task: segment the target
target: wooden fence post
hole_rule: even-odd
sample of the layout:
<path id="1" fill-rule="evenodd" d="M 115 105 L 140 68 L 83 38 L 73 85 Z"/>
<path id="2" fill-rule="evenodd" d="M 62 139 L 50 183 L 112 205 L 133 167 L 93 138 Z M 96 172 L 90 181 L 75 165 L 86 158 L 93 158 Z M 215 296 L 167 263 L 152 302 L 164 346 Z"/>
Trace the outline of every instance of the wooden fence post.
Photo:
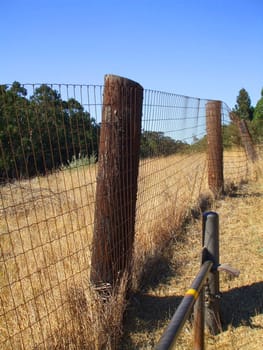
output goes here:
<path id="1" fill-rule="evenodd" d="M 204 292 L 203 288 L 202 288 L 199 294 L 199 296 L 195 304 L 194 309 L 194 322 L 193 326 L 194 332 L 194 338 L 193 349 L 196 350 L 203 350 L 204 348 Z"/>
<path id="2" fill-rule="evenodd" d="M 209 101 L 206 105 L 206 118 L 207 140 L 208 148 L 207 152 L 208 170 L 208 184 L 210 189 L 214 194 L 216 196 L 220 195 L 223 191 L 224 184 L 223 173 L 223 146 L 221 128 L 221 101 Z"/>
<path id="3" fill-rule="evenodd" d="M 251 161 L 253 162 L 257 160 L 257 155 L 253 145 L 251 134 L 250 134 L 246 120 L 242 119 L 240 119 L 239 124 L 239 128 L 241 136 L 241 139 L 246 152 L 247 158 Z"/>
<path id="4" fill-rule="evenodd" d="M 220 318 L 219 301 L 219 273 L 217 269 L 215 269 L 219 264 L 219 217 L 217 213 L 213 212 L 208 212 L 203 215 L 203 245 L 207 250 L 207 255 L 205 260 L 211 260 L 214 264 L 214 268 L 212 272 L 210 272 L 208 280 L 208 284 L 205 288 L 205 321 L 206 325 L 210 331 L 213 335 L 217 334 L 222 330 Z"/>
<path id="5" fill-rule="evenodd" d="M 114 286 L 119 280 L 124 272 L 130 269 L 134 239 L 135 211 L 137 191 L 137 181 L 139 162 L 139 153 L 142 109 L 143 89 L 138 83 L 124 78 L 112 75 L 106 75 L 105 79 L 99 149 L 99 156 L 94 224 L 94 232 L 92 249 L 90 281 L 96 286 L 108 284 Z"/>
<path id="6" fill-rule="evenodd" d="M 239 117 L 233 112 L 230 113 L 230 118 L 235 124 L 238 128 L 240 135 L 242 143 L 246 153 L 247 159 L 253 162 L 257 160 L 257 154 L 253 144 L 252 138 L 248 128 L 247 121 Z"/>

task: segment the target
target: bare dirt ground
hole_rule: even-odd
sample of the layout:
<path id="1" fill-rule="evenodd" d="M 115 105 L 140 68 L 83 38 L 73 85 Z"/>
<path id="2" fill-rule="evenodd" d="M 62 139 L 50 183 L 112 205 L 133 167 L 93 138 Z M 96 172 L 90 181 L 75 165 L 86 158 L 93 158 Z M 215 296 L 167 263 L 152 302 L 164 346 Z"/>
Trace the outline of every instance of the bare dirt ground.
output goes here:
<path id="1" fill-rule="evenodd" d="M 237 191 L 213 203 L 212 209 L 219 214 L 220 226 L 220 262 L 229 264 L 240 270 L 240 276 L 234 279 L 229 277 L 226 273 L 220 271 L 220 289 L 222 296 L 220 304 L 223 332 L 216 336 L 212 336 L 206 333 L 205 341 L 207 349 L 248 349 L 262 349 L 263 339 L 263 201 L 263 178 L 256 182 L 244 185 Z M 159 339 L 186 291 L 199 269 L 201 245 L 202 218 L 198 218 L 186 227 L 185 232 L 178 238 L 173 247 L 172 260 L 165 257 L 159 259 L 149 271 L 150 277 L 148 282 L 146 279 L 144 290 L 133 297 L 125 317 L 125 327 L 123 341 L 119 349 L 153 349 Z M 191 349 L 193 336 L 192 327 L 189 319 L 183 329 L 176 348 L 181 349 Z M 152 276 L 158 276 L 155 280 Z"/>

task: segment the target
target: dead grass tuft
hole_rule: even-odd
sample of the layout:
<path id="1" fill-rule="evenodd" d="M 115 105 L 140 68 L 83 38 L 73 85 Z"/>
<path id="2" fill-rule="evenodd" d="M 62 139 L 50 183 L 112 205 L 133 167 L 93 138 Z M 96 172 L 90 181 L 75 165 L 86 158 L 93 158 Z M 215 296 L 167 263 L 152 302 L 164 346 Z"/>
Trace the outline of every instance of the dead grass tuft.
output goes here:
<path id="1" fill-rule="evenodd" d="M 67 291 L 67 301 L 65 305 L 64 312 L 67 316 L 68 322 L 54 331 L 47 345 L 47 349 L 68 349 L 77 350 L 81 349 L 86 350 L 117 349 L 122 332 L 122 322 L 124 311 L 126 307 L 126 300 L 125 298 L 127 286 L 127 275 L 124 275 L 119 286 L 113 290 L 109 290 L 105 299 L 105 293 L 103 296 L 99 293 L 90 285 L 85 288 L 82 286 L 78 287 L 74 286 Z"/>

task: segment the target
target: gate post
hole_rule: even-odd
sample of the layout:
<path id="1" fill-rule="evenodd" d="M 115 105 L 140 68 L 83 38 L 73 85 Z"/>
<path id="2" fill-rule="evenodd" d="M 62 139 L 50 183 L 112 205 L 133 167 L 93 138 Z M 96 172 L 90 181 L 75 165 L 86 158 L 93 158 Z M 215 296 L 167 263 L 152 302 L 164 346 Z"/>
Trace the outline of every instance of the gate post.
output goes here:
<path id="1" fill-rule="evenodd" d="M 209 274 L 207 287 L 205 285 L 205 323 L 208 328 L 213 335 L 218 334 L 222 330 L 220 318 L 219 300 L 220 296 L 219 289 L 219 273 L 217 267 L 219 264 L 219 215 L 215 212 L 208 212 L 203 214 L 203 247 L 206 247 L 206 260 L 211 260 L 214 265 L 213 270 Z"/>
<path id="2" fill-rule="evenodd" d="M 135 216 L 137 189 L 137 180 L 139 164 L 139 153 L 143 92 L 143 88 L 137 83 L 128 79 L 112 75 L 106 75 L 105 79 L 103 103 L 102 118 L 99 147 L 99 156 L 97 180 L 95 211 L 90 280 L 95 286 L 108 285 L 114 286 L 119 280 L 125 271 L 129 272 L 132 256 L 135 227 Z"/>

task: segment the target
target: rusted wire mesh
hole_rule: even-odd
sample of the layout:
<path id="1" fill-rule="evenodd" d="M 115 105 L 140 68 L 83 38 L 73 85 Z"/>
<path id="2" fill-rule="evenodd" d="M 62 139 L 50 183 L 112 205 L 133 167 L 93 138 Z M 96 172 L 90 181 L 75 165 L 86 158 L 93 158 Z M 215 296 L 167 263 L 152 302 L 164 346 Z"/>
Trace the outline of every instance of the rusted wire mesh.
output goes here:
<path id="1" fill-rule="evenodd" d="M 0 198 L 0 301 L 0 348 L 7 349 L 71 348 L 68 344 L 77 342 L 75 336 L 63 338 L 64 334 L 82 334 L 84 325 L 76 323 L 76 305 L 86 311 L 88 302 L 84 296 L 88 288 L 94 218 L 98 149 L 103 93 L 103 86 L 51 84 L 14 84 L 0 87 L 0 175 L 1 179 Z M 166 242 L 173 238 L 190 209 L 197 205 L 201 208 L 207 198 L 206 125 L 206 100 L 144 89 L 139 175 L 135 226 L 134 273 L 135 287 L 149 256 L 154 256 Z M 224 182 L 238 183 L 250 177 L 250 162 L 240 139 L 237 126 L 231 121 L 229 108 L 223 104 L 221 113 L 224 144 Z"/>

